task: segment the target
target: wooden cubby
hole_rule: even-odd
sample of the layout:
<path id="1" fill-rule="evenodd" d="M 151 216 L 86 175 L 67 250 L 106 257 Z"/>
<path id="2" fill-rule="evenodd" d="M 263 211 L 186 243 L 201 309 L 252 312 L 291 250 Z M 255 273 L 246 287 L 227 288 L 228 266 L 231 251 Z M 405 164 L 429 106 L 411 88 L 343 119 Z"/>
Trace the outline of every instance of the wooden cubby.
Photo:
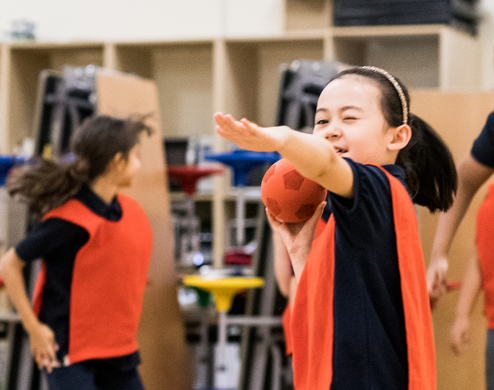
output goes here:
<path id="1" fill-rule="evenodd" d="M 127 73 L 135 74 L 141 77 L 152 79 L 156 82 L 160 96 L 162 131 L 168 137 L 182 137 L 188 135 L 206 135 L 211 134 L 211 120 L 213 88 L 213 41 L 202 41 L 177 42 L 131 43 L 117 43 L 106 49 L 114 51 L 112 63 L 107 63 L 108 67 Z"/>
<path id="2" fill-rule="evenodd" d="M 478 91 L 483 89 L 482 70 L 482 45 L 479 39 L 444 25 L 332 27 L 332 2 L 324 0 L 285 0 L 284 12 L 285 28 L 281 35 L 262 37 L 217 37 L 205 39 L 168 39 L 150 42 L 119 42 L 0 44 L 0 153 L 11 153 L 24 137 L 33 135 L 35 108 L 39 73 L 44 69 L 62 70 L 64 65 L 81 66 L 90 64 L 133 74 L 154 80 L 158 86 L 163 137 L 182 137 L 190 135 L 213 135 L 214 131 L 213 113 L 217 111 L 228 112 L 237 117 L 246 117 L 263 125 L 273 125 L 275 120 L 280 77 L 283 67 L 298 59 L 335 61 L 355 65 L 373 65 L 385 68 L 398 77 L 412 90 L 426 89 L 443 92 Z M 206 209 L 212 213 L 214 265 L 220 269 L 227 244 L 225 240 L 226 219 L 231 217 L 232 211 L 230 188 L 231 175 L 214 176 L 214 191 L 210 194 L 198 194 L 201 202 L 211 202 Z M 228 150 L 229 144 L 214 134 L 214 148 L 218 152 Z M 453 389 L 455 384 L 439 384 L 439 388 Z M 483 383 L 480 377 L 472 387 L 481 388 Z M 415 94 L 415 101 L 423 99 L 426 94 Z M 481 128 L 464 130 L 477 134 Z"/>
<path id="3" fill-rule="evenodd" d="M 331 27 L 332 15 L 332 2 L 324 0 L 285 0 L 285 29 L 288 31 L 305 31 L 326 29 L 326 28 Z"/>
<path id="4" fill-rule="evenodd" d="M 384 26 L 362 27 L 336 27 L 332 29 L 334 59 L 343 62 L 356 65 L 373 65 L 384 68 L 401 79 L 410 89 L 438 89 L 443 91 L 466 90 L 477 90 L 481 88 L 481 59 L 480 44 L 476 38 L 443 25 L 422 25 L 420 26 Z"/>

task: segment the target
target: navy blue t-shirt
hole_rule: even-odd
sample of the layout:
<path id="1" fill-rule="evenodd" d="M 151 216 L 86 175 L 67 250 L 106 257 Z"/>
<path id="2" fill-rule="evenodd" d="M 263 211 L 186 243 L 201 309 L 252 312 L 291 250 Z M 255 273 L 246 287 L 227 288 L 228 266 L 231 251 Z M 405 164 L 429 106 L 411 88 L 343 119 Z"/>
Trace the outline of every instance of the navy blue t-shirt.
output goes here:
<path id="1" fill-rule="evenodd" d="M 494 111 L 488 117 L 484 126 L 481 132 L 474 142 L 471 150 L 471 154 L 474 159 L 480 163 L 490 168 L 494 168 Z"/>
<path id="2" fill-rule="evenodd" d="M 54 332 L 59 349 L 56 356 L 62 363 L 64 357 L 68 354 L 69 336 L 69 322 L 72 276 L 75 258 L 80 249 L 85 245 L 89 238 L 88 232 L 82 227 L 59 218 L 50 218 L 43 221 L 37 226 L 21 241 L 17 245 L 15 249 L 16 253 L 20 259 L 27 263 L 40 259 L 44 260 L 46 267 L 46 282 L 43 290 L 42 303 L 39 319 L 50 327 Z M 75 197 L 97 215 L 111 221 L 119 221 L 122 216 L 121 206 L 115 196 L 110 205 L 106 203 L 85 184 Z M 108 359 L 123 369 L 136 367 L 140 361 L 138 352 L 124 357 Z"/>
<path id="3" fill-rule="evenodd" d="M 334 341 L 332 390 L 357 390 L 408 389 L 408 366 L 404 312 L 401 291 L 391 197 L 389 181 L 385 173 L 375 166 L 362 165 L 347 159 L 354 173 L 353 199 L 348 199 L 329 193 L 329 204 L 335 218 L 335 266 L 334 289 Z M 404 171 L 394 164 L 382 167 L 402 182 L 404 178 Z"/>

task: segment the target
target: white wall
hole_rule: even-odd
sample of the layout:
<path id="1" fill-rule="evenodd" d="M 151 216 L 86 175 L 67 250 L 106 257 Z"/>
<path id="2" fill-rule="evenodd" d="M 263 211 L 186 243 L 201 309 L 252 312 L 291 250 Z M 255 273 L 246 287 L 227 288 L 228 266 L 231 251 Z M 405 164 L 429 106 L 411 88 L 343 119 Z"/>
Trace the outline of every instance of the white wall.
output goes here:
<path id="1" fill-rule="evenodd" d="M 482 84 L 485 89 L 494 89 L 494 0 L 482 0 L 480 4 L 482 19 L 479 35 L 481 40 L 482 48 L 482 62 L 483 60 Z"/>
<path id="2" fill-rule="evenodd" d="M 105 0 L 0 0 L 0 37 L 5 41 L 5 32 L 11 30 L 12 20 L 27 19 L 36 23 L 36 36 L 39 41 L 72 41 L 76 40 L 97 41 L 125 41 L 191 38 L 212 38 L 224 35 L 237 36 L 276 35 L 282 32 L 284 24 L 284 0 L 141 0 L 137 1 Z"/>
<path id="3" fill-rule="evenodd" d="M 27 19 L 36 23 L 37 41 L 137 41 L 148 40 L 212 38 L 224 36 L 232 37 L 243 36 L 275 36 L 283 33 L 285 22 L 285 5 L 288 0 L 144 0 L 132 1 L 110 0 L 0 0 L 0 41 L 7 40 L 5 32 L 10 31 L 12 20 Z M 494 0 L 480 0 L 482 20 L 479 36 L 482 44 L 482 85 L 487 89 L 494 89 Z"/>

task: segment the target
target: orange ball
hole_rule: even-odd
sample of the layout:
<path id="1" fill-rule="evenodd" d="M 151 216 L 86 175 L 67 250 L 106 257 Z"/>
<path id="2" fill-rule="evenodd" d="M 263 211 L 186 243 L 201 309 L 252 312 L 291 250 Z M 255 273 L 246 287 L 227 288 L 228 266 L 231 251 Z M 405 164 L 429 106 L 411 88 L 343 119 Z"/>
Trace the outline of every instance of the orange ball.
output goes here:
<path id="1" fill-rule="evenodd" d="M 317 183 L 302 176 L 288 160 L 281 159 L 275 163 L 266 171 L 261 184 L 261 195 L 264 204 L 273 215 L 279 220 L 283 222 L 296 223 L 304 222 L 313 215 L 317 207 L 326 197 L 326 189 Z"/>

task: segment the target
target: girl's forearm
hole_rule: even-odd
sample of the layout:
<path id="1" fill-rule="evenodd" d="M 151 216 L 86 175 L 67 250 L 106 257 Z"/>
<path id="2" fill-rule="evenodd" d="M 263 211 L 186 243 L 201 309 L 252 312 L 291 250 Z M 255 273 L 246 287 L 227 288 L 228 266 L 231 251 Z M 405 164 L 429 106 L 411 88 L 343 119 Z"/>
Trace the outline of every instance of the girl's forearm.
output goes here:
<path id="1" fill-rule="evenodd" d="M 323 138 L 312 135 L 291 130 L 284 130 L 289 132 L 284 138 L 284 142 L 278 151 L 283 157 L 290 161 L 301 174 L 309 179 L 314 181 L 332 192 L 345 197 L 351 197 L 353 194 L 353 173 L 348 163 L 337 155 L 331 143 Z"/>
<path id="2" fill-rule="evenodd" d="M 290 288 L 290 283 L 293 276 L 292 273 L 292 268 L 289 255 L 285 245 L 280 235 L 275 231 L 273 232 L 274 254 L 274 263 L 275 273 L 278 283 L 280 291 L 284 296 L 288 296 Z"/>
<path id="3" fill-rule="evenodd" d="M 315 180 L 325 174 L 328 169 L 337 157 L 331 144 L 318 137 L 289 129 L 291 130 L 284 130 L 288 132 L 284 139 L 283 144 L 278 151 L 283 157 L 288 159 L 297 169 L 303 175 L 311 180 Z"/>
<path id="4" fill-rule="evenodd" d="M 468 266 L 467 271 L 463 280 L 456 311 L 456 318 L 468 318 L 472 310 L 474 304 L 481 290 L 481 275 L 480 266 L 477 258 L 472 258 Z"/>
<path id="5" fill-rule="evenodd" d="M 39 321 L 33 310 L 25 288 L 22 270 L 23 270 L 24 264 L 17 256 L 14 249 L 12 247 L 0 260 L 0 273 L 4 281 L 7 292 L 16 308 L 24 326 L 27 332 L 31 333 L 32 329 L 39 325 Z"/>
<path id="6" fill-rule="evenodd" d="M 299 283 L 301 275 L 305 266 L 306 261 L 308 257 L 310 251 L 309 247 L 308 250 L 301 250 L 291 254 L 290 256 L 297 284 Z"/>

